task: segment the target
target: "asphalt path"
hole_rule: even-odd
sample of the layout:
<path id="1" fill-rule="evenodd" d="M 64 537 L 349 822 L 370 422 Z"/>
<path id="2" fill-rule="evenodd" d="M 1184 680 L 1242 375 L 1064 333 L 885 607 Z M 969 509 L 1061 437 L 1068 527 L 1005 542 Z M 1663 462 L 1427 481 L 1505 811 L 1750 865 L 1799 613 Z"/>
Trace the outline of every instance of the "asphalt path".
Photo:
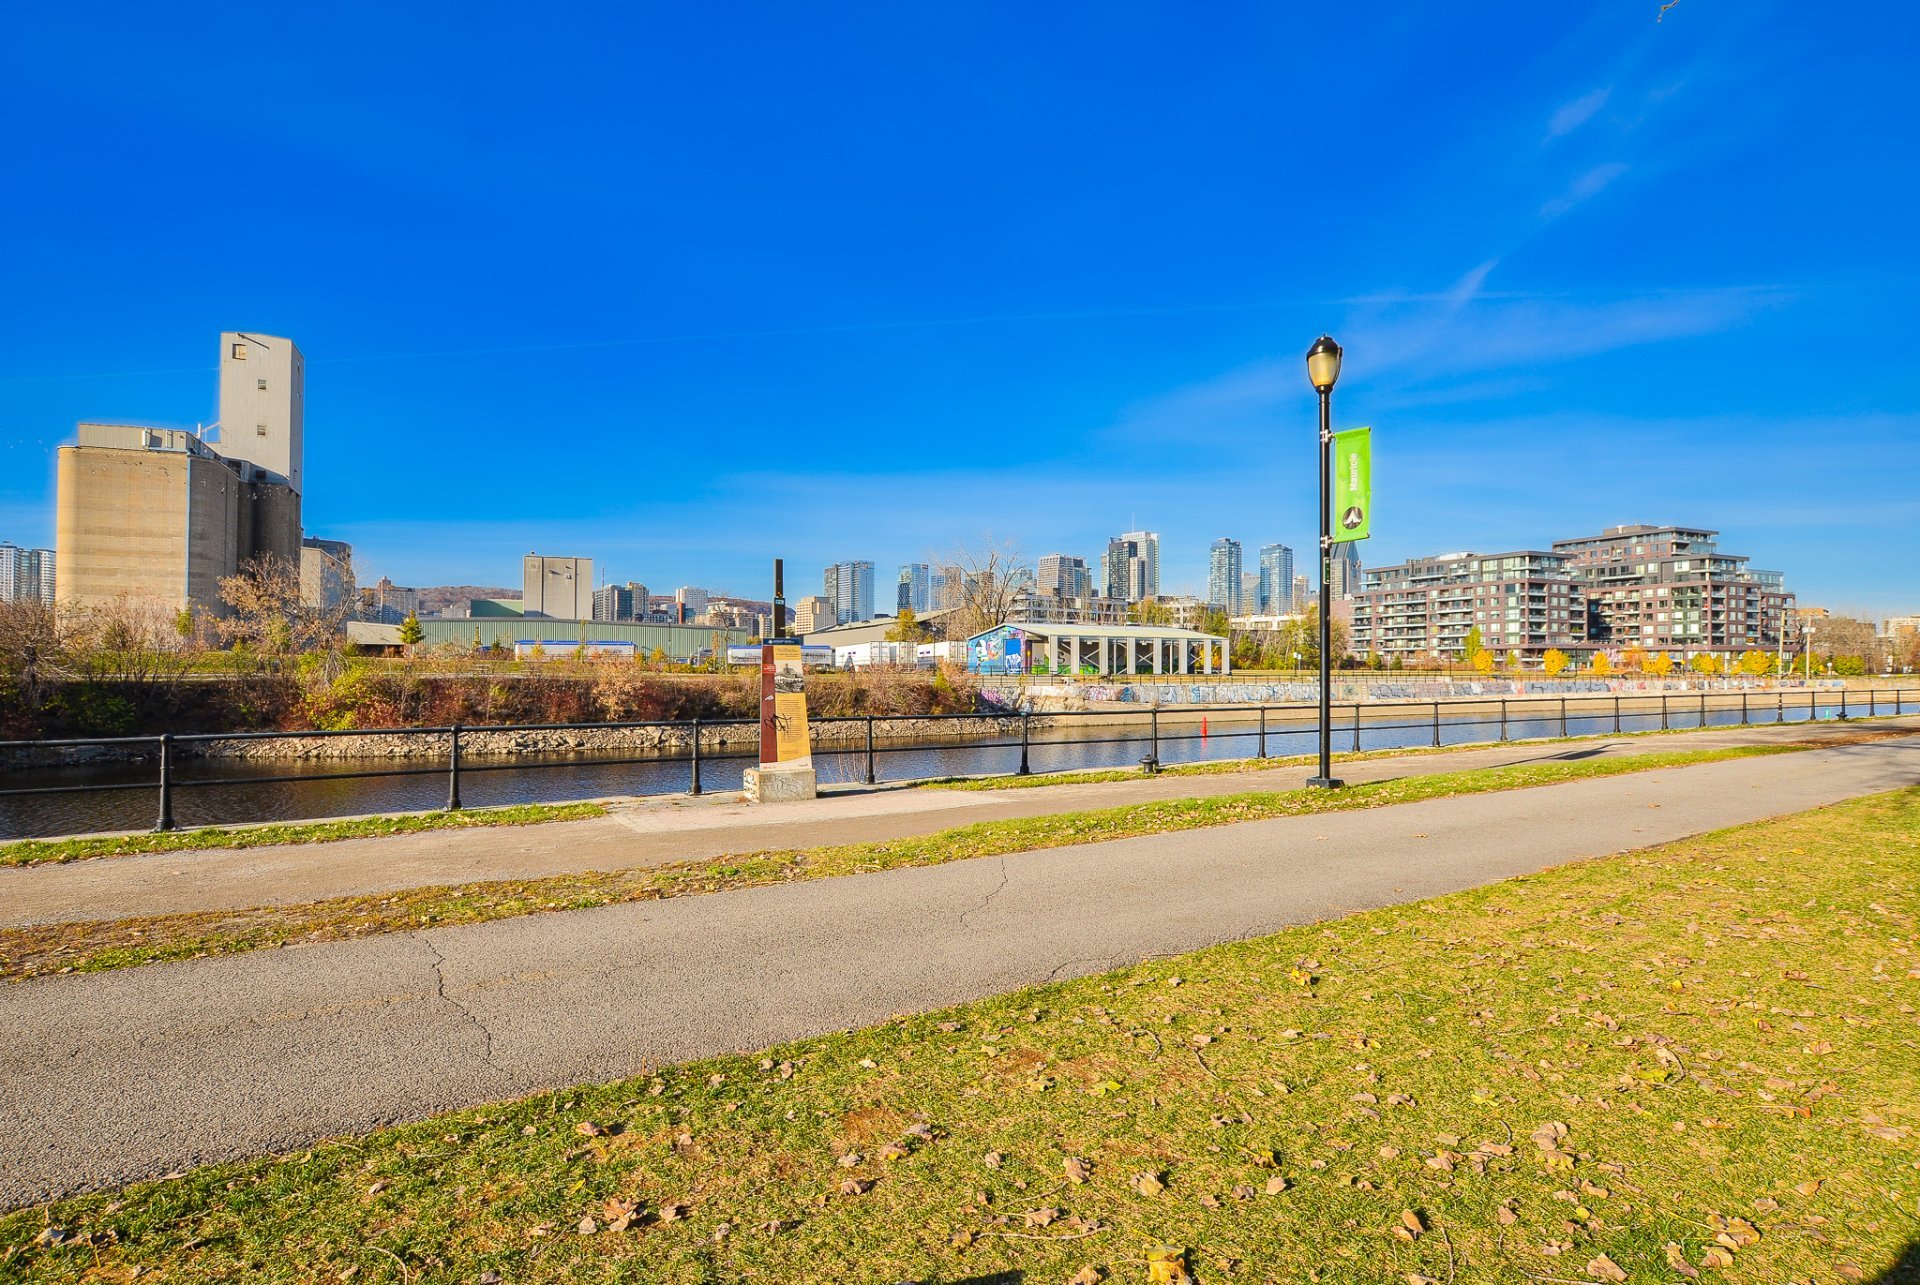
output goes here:
<path id="1" fill-rule="evenodd" d="M 232 1158 L 297 1149 L 325 1137 L 543 1089 L 628 1076 L 662 1064 L 836 1030 L 1365 909 L 1472 887 L 1579 858 L 1599 856 L 1920 782 L 1920 736 L 1329 815 L 1280 819 L 934 866 L 0 986 L 0 1207 L 11 1207 Z"/>

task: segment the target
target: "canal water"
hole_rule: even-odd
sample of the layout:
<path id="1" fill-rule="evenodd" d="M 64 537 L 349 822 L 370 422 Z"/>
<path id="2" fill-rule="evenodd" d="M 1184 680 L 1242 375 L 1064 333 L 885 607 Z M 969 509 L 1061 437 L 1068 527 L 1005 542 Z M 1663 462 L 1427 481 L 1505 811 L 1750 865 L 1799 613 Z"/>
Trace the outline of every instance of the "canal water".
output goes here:
<path id="1" fill-rule="evenodd" d="M 304 762 L 188 759 L 175 766 L 174 817 L 181 826 L 317 818 L 433 809 L 447 801 L 447 772 L 443 761 L 381 759 Z M 0 770 L 0 839 L 151 828 L 158 813 L 157 768 L 151 762 Z M 690 765 L 683 750 L 676 755 L 637 753 L 462 760 L 461 800 L 466 807 L 684 792 L 690 787 Z M 1014 773 L 1022 755 L 1016 736 L 1001 734 L 931 743 L 879 742 L 873 764 L 875 780 L 886 782 Z M 1061 719 L 1037 731 L 1028 752 L 1032 772 L 1137 766 L 1152 744 L 1147 724 L 1103 725 Z M 1241 709 L 1201 725 L 1163 719 L 1157 757 L 1165 764 L 1256 756 L 1259 727 Z M 1373 750 L 1431 746 L 1435 736 L 1432 705 L 1362 709 L 1357 748 Z M 1265 752 L 1274 757 L 1313 753 L 1317 745 L 1313 710 L 1270 710 Z M 1440 743 L 1454 745 L 1502 740 L 1498 711 L 1484 703 L 1464 713 L 1439 706 Z M 1514 704 L 1504 730 L 1509 740 L 1556 736 L 1562 731 L 1557 704 Z M 865 747 L 816 749 L 815 764 L 822 784 L 864 782 L 868 773 Z M 752 753 L 725 758 L 708 752 L 702 759 L 702 786 L 708 793 L 737 790 Z M 1740 705 L 1701 710 L 1696 702 L 1676 699 L 1668 717 L 1674 728 L 1738 725 Z M 1565 731 L 1572 736 L 1613 732 L 1613 704 L 1570 702 Z M 1837 717 L 1839 708 L 1822 702 L 1816 714 L 1803 696 L 1781 709 L 1757 696 L 1750 714 L 1755 723 Z M 1335 710 L 1334 750 L 1338 755 L 1356 749 L 1353 707 Z M 1619 717 L 1623 733 L 1660 728 L 1660 710 L 1634 712 Z"/>

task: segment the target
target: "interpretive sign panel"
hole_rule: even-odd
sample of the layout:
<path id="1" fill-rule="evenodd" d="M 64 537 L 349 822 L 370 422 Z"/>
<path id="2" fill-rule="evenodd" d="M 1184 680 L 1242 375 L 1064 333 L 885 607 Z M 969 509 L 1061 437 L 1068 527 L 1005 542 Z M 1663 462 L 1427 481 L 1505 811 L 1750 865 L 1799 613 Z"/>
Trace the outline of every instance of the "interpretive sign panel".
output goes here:
<path id="1" fill-rule="evenodd" d="M 810 767 L 811 761 L 804 684 L 803 649 L 798 643 L 765 643 L 761 650 L 761 743 L 759 761 L 762 767 Z"/>

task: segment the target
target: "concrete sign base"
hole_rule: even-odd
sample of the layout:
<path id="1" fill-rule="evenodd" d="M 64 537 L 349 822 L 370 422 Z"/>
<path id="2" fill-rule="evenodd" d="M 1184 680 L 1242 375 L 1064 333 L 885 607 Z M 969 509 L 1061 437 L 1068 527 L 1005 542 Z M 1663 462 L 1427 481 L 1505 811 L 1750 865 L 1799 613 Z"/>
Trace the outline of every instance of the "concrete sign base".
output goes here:
<path id="1" fill-rule="evenodd" d="M 746 769 L 743 776 L 743 787 L 749 802 L 779 802 L 809 800 L 817 797 L 816 771 L 811 767 L 766 766 Z"/>

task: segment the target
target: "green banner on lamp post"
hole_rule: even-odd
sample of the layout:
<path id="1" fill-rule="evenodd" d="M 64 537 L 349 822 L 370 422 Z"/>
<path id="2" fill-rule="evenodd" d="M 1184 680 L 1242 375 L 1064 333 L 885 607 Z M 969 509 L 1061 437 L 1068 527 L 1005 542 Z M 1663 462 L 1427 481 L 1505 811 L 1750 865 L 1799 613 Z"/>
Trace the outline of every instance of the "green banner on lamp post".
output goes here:
<path id="1" fill-rule="evenodd" d="M 1333 434 L 1335 492 L 1333 508 L 1334 528 L 1330 539 L 1336 543 L 1369 538 L 1371 525 L 1371 473 L 1370 428 L 1362 427 Z"/>

